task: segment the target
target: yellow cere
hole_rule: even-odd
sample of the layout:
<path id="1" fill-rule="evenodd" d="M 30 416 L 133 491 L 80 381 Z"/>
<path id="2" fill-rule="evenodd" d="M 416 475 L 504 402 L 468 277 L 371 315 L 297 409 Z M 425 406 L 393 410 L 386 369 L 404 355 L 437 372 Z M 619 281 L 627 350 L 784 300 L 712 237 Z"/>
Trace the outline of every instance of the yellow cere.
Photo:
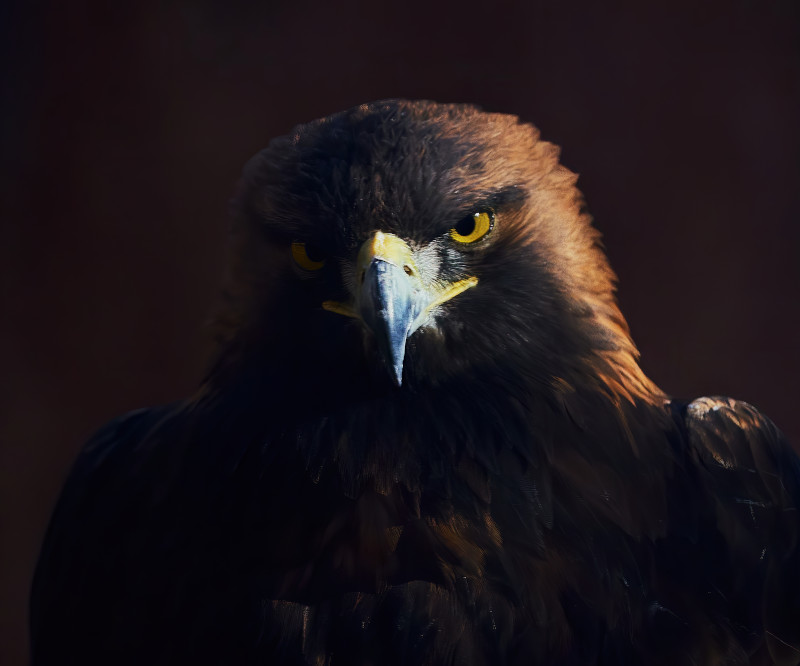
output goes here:
<path id="1" fill-rule="evenodd" d="M 324 260 L 320 261 L 312 259 L 308 254 L 305 243 L 299 242 L 294 242 L 291 246 L 291 251 L 294 261 L 302 268 L 309 271 L 315 271 L 321 269 L 324 265 Z"/>
<path id="2" fill-rule="evenodd" d="M 379 259 L 412 272 L 417 271 L 412 250 L 404 240 L 393 234 L 377 231 L 372 238 L 363 244 L 357 259 L 357 268 L 359 272 L 365 271 L 373 259 Z"/>
<path id="3" fill-rule="evenodd" d="M 426 282 L 418 270 L 413 251 L 407 243 L 396 235 L 377 231 L 370 239 L 363 243 L 358 255 L 356 265 L 357 275 L 362 276 L 374 260 L 384 261 L 402 269 L 413 285 L 413 289 L 418 292 L 423 307 L 419 315 L 412 325 L 412 331 L 422 325 L 434 309 L 463 292 L 477 285 L 479 278 L 472 276 L 451 283 L 434 281 Z M 450 231 L 454 239 L 464 243 L 473 242 L 484 236 L 491 230 L 493 219 L 491 212 L 475 214 L 458 225 L 462 231 L 466 231 L 463 226 L 475 227 L 469 233 L 459 234 L 456 227 Z M 323 309 L 338 314 L 356 319 L 360 318 L 355 304 L 329 300 L 322 303 Z"/>
<path id="4" fill-rule="evenodd" d="M 464 220 L 450 230 L 451 237 L 457 242 L 467 244 L 473 243 L 485 237 L 493 227 L 493 216 L 491 212 L 487 211 L 483 211 L 474 214 L 470 217 Z"/>

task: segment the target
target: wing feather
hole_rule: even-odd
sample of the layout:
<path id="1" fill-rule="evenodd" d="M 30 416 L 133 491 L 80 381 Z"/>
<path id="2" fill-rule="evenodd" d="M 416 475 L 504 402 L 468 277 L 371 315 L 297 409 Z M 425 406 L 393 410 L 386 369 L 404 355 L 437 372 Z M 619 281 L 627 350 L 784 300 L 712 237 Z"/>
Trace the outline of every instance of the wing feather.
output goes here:
<path id="1" fill-rule="evenodd" d="M 800 504 L 800 462 L 778 428 L 754 407 L 744 402 L 718 397 L 703 397 L 685 406 L 685 420 L 691 450 L 715 499 L 717 526 L 728 544 L 735 571 L 741 572 L 733 582 L 729 595 L 740 604 L 752 604 L 751 613 L 761 616 L 767 651 L 776 664 L 797 664 L 800 659 L 800 559 L 798 511 Z"/>

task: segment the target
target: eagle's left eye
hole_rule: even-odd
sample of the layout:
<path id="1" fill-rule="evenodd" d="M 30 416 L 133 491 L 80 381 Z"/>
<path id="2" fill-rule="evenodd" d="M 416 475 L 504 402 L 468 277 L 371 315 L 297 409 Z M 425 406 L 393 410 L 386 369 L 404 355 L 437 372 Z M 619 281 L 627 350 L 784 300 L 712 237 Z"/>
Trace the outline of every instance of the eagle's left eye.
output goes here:
<path id="1" fill-rule="evenodd" d="M 481 211 L 466 217 L 454 226 L 450 231 L 451 238 L 459 243 L 470 244 L 482 239 L 491 231 L 494 225 L 494 213 L 491 211 Z"/>
<path id="2" fill-rule="evenodd" d="M 291 246 L 291 250 L 292 256 L 296 264 L 305 270 L 310 271 L 316 271 L 321 269 L 325 264 L 325 260 L 323 255 L 317 248 L 302 242 L 294 242 Z"/>

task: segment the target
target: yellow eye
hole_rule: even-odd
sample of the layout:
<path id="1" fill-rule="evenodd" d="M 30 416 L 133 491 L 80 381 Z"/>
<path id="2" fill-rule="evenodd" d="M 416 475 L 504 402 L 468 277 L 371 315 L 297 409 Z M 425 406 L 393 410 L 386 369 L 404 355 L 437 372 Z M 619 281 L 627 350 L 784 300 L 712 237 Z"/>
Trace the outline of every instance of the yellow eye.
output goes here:
<path id="1" fill-rule="evenodd" d="M 494 223 L 494 214 L 490 211 L 482 211 L 466 217 L 453 227 L 450 231 L 451 238 L 459 243 L 470 244 L 482 239 L 492 230 Z"/>
<path id="2" fill-rule="evenodd" d="M 325 263 L 324 258 L 319 251 L 303 242 L 294 242 L 291 246 L 291 251 L 294 261 L 302 268 L 309 271 L 315 271 L 323 268 Z"/>

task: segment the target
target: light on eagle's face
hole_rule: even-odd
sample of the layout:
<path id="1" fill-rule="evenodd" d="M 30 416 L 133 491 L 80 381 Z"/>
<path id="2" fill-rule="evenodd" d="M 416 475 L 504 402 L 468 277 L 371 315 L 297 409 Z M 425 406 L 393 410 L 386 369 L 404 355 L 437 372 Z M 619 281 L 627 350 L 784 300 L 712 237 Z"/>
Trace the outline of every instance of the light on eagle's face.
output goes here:
<path id="1" fill-rule="evenodd" d="M 359 250 L 355 271 L 358 286 L 352 303 L 324 302 L 323 307 L 329 311 L 360 318 L 374 335 L 378 347 L 397 384 L 401 384 L 406 342 L 409 337 L 429 320 L 437 307 L 478 283 L 478 277 L 470 276 L 453 282 L 439 279 L 438 275 L 425 277 L 418 267 L 425 264 L 425 249 L 416 254 L 405 241 L 395 235 L 378 231 Z M 481 211 L 468 218 L 474 228 L 467 234 L 460 234 L 455 226 L 450 235 L 459 242 L 470 243 L 479 240 L 490 231 L 493 213 Z"/>

